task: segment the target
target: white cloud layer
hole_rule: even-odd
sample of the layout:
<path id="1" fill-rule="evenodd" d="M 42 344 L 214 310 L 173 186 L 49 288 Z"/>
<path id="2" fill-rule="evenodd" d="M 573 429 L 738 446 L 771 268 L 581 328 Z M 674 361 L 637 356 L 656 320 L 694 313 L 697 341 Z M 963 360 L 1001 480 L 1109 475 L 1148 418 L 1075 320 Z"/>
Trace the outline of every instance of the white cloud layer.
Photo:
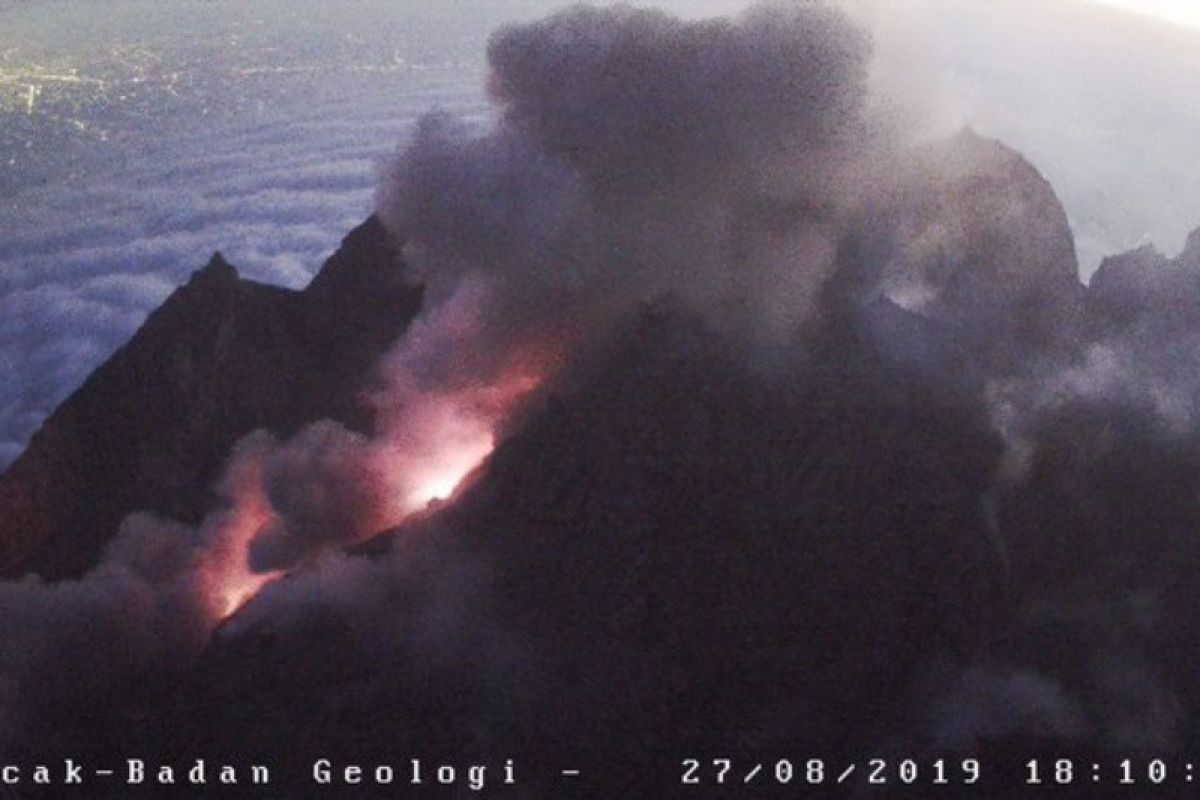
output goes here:
<path id="1" fill-rule="evenodd" d="M 349 14 L 310 0 L 233 5 L 186 1 L 113 0 L 104 4 L 30 3 L 6 7 L 0 34 L 0 369 L 0 469 L 15 458 L 46 415 L 139 326 L 144 317 L 217 248 L 249 278 L 300 288 L 345 233 L 370 212 L 378 165 L 406 139 L 416 116 L 438 106 L 475 122 L 487 117 L 481 56 L 488 32 L 503 20 L 529 18 L 560 4 L 549 0 L 433 4 L 364 0 Z M 1172 253 L 1200 219 L 1200 173 L 1190 162 L 1200 130 L 1200 33 L 1150 24 L 1087 2 L 913 0 L 902 5 L 874 0 L 845 0 L 873 13 L 881 62 L 877 72 L 898 108 L 923 103 L 922 118 L 935 120 L 941 134 L 967 123 L 1022 150 L 1050 179 L 1067 207 L 1086 276 L 1103 256 L 1150 240 Z M 740 0 L 666 1 L 657 4 L 690 17 L 736 10 Z M 39 86 L 33 113 L 26 113 L 30 86 Z"/>

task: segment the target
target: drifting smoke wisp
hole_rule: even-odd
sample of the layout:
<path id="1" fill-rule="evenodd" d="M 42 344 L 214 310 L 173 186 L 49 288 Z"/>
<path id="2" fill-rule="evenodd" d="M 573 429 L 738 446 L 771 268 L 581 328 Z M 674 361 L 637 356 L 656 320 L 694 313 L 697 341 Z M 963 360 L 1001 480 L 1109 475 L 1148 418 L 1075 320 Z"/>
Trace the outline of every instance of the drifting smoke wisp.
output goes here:
<path id="1" fill-rule="evenodd" d="M 216 625 L 252 596 L 272 576 L 252 574 L 246 561 L 246 546 L 274 516 L 262 488 L 262 460 L 268 444 L 266 437 L 252 436 L 240 444 L 217 491 L 223 502 L 196 529 L 141 514 L 130 515 L 110 543 L 99 564 L 80 580 L 46 584 L 35 577 L 0 585 L 0 752 L 15 752 L 36 742 L 62 742 L 59 729 L 70 728 L 70 715 L 103 702 L 126 711 L 154 702 L 170 689 L 175 676 L 198 656 Z"/>
<path id="2" fill-rule="evenodd" d="M 391 520 L 399 520 L 437 500 L 446 500 L 465 477 L 490 454 L 505 422 L 541 386 L 553 360 L 554 342 L 505 354 L 505 363 L 490 365 L 488 371 L 476 379 L 463 366 L 478 349 L 481 316 L 490 295 L 483 279 L 465 279 L 443 304 L 426 312 L 406 334 L 403 344 L 385 358 L 381 369 L 386 387 L 374 396 L 379 431 L 373 456 L 392 480 L 388 488 Z"/>

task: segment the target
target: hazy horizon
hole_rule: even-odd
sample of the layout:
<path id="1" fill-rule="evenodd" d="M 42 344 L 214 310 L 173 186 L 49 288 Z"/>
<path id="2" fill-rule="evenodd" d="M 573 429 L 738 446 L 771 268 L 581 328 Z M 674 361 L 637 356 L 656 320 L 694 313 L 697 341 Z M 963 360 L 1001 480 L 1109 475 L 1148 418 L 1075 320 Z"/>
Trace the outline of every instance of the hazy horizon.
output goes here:
<path id="1" fill-rule="evenodd" d="M 428 6 L 364 0 L 334 7 L 309 2 L 244 6 L 225 2 L 116 0 L 105 3 L 25 3 L 0 5 L 0 358 L 10 378 L 0 392 L 0 467 L 14 459 L 47 414 L 136 329 L 147 314 L 218 249 L 249 278 L 300 288 L 353 225 L 371 212 L 379 164 L 401 146 L 418 115 L 437 107 L 481 121 L 491 113 L 484 96 L 486 38 L 500 23 L 537 16 L 562 4 L 532 0 Z M 941 136 L 966 125 L 1017 148 L 1051 181 L 1068 211 L 1085 280 L 1104 257 L 1149 242 L 1171 255 L 1200 221 L 1200 175 L 1186 169 L 1200 125 L 1200 110 L 1186 99 L 1200 94 L 1200 33 L 1078 2 L 985 4 L 923 0 L 903 7 L 864 4 L 875 26 L 882 85 L 900 114 L 913 114 L 915 136 Z M 739 9 L 743 3 L 651 3 L 691 17 Z"/>

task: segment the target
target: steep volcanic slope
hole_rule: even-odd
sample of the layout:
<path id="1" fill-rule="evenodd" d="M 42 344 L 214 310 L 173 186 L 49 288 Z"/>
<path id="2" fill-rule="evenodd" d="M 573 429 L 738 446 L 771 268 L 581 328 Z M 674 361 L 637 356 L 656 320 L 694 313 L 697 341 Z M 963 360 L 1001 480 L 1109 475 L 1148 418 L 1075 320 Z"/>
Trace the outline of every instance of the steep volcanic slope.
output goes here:
<path id="1" fill-rule="evenodd" d="M 88 567 L 128 513 L 144 509 L 186 521 L 196 521 L 213 502 L 209 490 L 237 438 L 261 427 L 284 435 L 311 421 L 330 416 L 362 430 L 370 422 L 357 397 L 371 379 L 371 366 L 420 308 L 420 290 L 404 283 L 397 255 L 374 217 L 349 234 L 305 291 L 296 292 L 246 281 L 218 254 L 146 320 L 140 331 L 49 417 L 25 453 L 0 479 L 0 575 L 12 577 L 33 571 L 51 579 L 76 575 Z"/>
<path id="2" fill-rule="evenodd" d="M 1197 738 L 1193 665 L 1200 652 L 1195 596 L 1200 486 L 1196 430 L 1171 433 L 1151 411 L 1047 380 L 1066 399 L 1034 416 L 1035 455 L 1020 476 L 1004 475 L 1009 451 L 989 401 L 997 379 L 960 321 L 922 317 L 846 279 L 830 281 L 821 328 L 797 350 L 795 369 L 765 375 L 711 325 L 670 309 L 643 314 L 625 339 L 578 380 L 578 391 L 550 402 L 498 450 L 478 482 L 457 503 L 358 552 L 320 562 L 272 588 L 221 631 L 165 723 L 192 747 L 225 754 L 272 753 L 285 775 L 302 776 L 313 758 L 395 761 L 395 753 L 490 761 L 515 753 L 547 770 L 525 780 L 532 796 L 561 796 L 554 766 L 582 767 L 588 778 L 579 796 L 643 796 L 674 791 L 681 756 L 861 758 L 864 752 L 931 759 L 954 751 L 1009 768 L 1050 746 L 1057 753 L 1154 753 Z M 1179 330 L 1156 323 L 1152 304 L 1133 315 L 1146 341 L 1170 348 Z M 1076 338 L 1058 368 L 1072 375 L 1105 340 Z M 848 237 L 840 260 L 842 274 L 862 272 L 860 237 Z M 1054 341 L 1039 338 L 1020 380 L 1034 382 Z M 1036 222 L 1017 213 L 993 238 Z M 147 733 L 169 759 L 176 744 Z M 1073 316 L 1058 317 L 1074 338 L 1082 334 Z"/>
<path id="3" fill-rule="evenodd" d="M 102 693 L 27 693 L 18 699 L 41 725 L 20 740 L 40 753 L 105 757 L 261 759 L 275 765 L 281 782 L 305 783 L 315 757 L 392 763 L 410 756 L 539 765 L 523 781 L 528 796 L 562 796 L 555 768 L 583 768 L 596 797 L 670 795 L 682 756 L 935 756 L 951 752 L 1008 759 L 1047 745 L 1141 753 L 1199 738 L 1191 666 L 1200 655 L 1195 565 L 1199 563 L 1200 429 L 1193 417 L 1198 299 L 1176 287 L 1139 302 L 1139 287 L 1171 279 L 1190 287 L 1195 247 L 1171 264 L 1114 259 L 1086 292 L 1075 279 L 1069 231 L 1054 194 L 1029 164 L 998 144 L 968 134 L 918 155 L 944 168 L 906 177 L 845 231 L 811 324 L 771 358 L 724 328 L 727 321 L 667 297 L 629 311 L 617 332 L 572 362 L 556 393 L 529 411 L 457 498 L 362 546 L 312 557 L 221 626 L 199 656 L 156 673 L 156 694 L 131 670 Z M 197 275 L 95 379 L 157 364 L 130 357 L 184 305 L 192 332 L 160 350 L 211 353 L 175 416 L 126 403 L 120 433 L 148 423 L 141 451 L 175 455 L 151 476 L 102 459 L 130 509 L 141 505 L 193 517 L 205 503 L 202 468 L 170 448 L 204 440 L 265 424 L 285 433 L 318 413 L 367 426 L 355 401 L 380 351 L 417 310 L 421 295 L 392 270 L 384 292 L 374 269 L 396 258 L 375 223 L 367 223 L 302 294 L 242 283 L 219 259 Z M 123 439 L 105 432 L 92 444 L 84 419 L 73 432 L 92 459 Z M 188 428 L 237 408 L 239 427 Z M 1181 313 L 1162 314 L 1162 297 L 1171 297 Z"/>
<path id="4" fill-rule="evenodd" d="M 139 711 L 140 724 L 104 714 L 55 731 L 77 749 L 98 741 L 132 741 L 126 748 L 176 761 L 196 751 L 237 760 L 255 752 L 301 780 L 314 757 L 395 759 L 397 753 L 464 759 L 519 755 L 527 762 L 582 767 L 605 797 L 676 786 L 680 753 L 856 755 L 913 726 L 913 699 L 930 673 L 986 657 L 1008 633 L 1014 588 L 986 501 L 1005 450 L 984 402 L 993 364 L 988 343 L 962 334 L 971 317 L 906 311 L 881 292 L 879 258 L 914 251 L 902 224 L 876 245 L 874 219 L 847 235 L 816 326 L 796 342 L 789 363 L 765 366 L 720 327 L 666 302 L 635 316 L 615 346 L 576 368 L 569 390 L 545 403 L 495 454 L 471 488 L 455 504 L 348 554 L 330 554 L 275 585 L 221 629 L 164 714 Z M 1053 264 L 1067 233 L 1062 216 L 1045 222 L 1039 176 L 1023 167 L 989 179 L 992 202 L 952 207 L 969 226 L 1007 243 L 1020 231 L 1057 218 L 1062 227 L 1029 244 L 1018 283 L 1063 287 L 1048 306 L 1074 302 L 1073 259 Z M 1003 250 L 974 247 L 960 270 L 989 270 Z M 996 145 L 978 140 L 945 145 L 988 155 Z M 555 796 L 556 784 L 541 775 L 532 796 Z M 1014 213 L 997 221 L 991 204 L 1008 200 Z M 924 223 L 936 228 L 939 205 L 931 205 Z"/>
<path id="5" fill-rule="evenodd" d="M 675 784 L 674 766 L 681 753 L 836 749 L 887 728 L 913 672 L 928 651 L 973 649 L 999 597 L 995 556 L 988 550 L 978 498 L 997 455 L 997 444 L 970 411 L 945 407 L 846 329 L 833 330 L 801 380 L 763 380 L 704 325 L 670 314 L 646 320 L 590 375 L 584 392 L 553 402 L 498 452 L 482 482 L 437 520 L 400 533 L 338 569 L 353 580 L 322 592 L 328 604 L 289 606 L 285 584 L 219 634 L 170 727 L 206 753 L 270 753 L 285 774 L 303 775 L 305 762 L 321 755 L 358 759 L 410 752 L 456 758 L 520 754 L 523 764 L 576 766 L 614 793 Z M 301 597 L 314 576 L 301 573 L 290 580 Z M 534 795 L 553 796 L 552 782 Z"/>

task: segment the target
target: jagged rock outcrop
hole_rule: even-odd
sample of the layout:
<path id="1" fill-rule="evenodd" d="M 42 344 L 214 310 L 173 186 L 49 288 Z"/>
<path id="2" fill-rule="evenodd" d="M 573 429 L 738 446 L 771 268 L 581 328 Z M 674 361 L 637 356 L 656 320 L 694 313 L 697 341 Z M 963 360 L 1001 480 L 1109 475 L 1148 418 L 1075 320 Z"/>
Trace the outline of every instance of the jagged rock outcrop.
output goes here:
<path id="1" fill-rule="evenodd" d="M 982 137 L 968 129 L 948 140 L 922 147 L 899 158 L 897 185 L 887 188 L 873 204 L 867 223 L 879 245 L 871 254 L 883 294 L 900 306 L 955 328 L 958 337 L 994 369 L 1011 370 L 1025 358 L 1072 334 L 1083 298 L 1073 237 L 1065 211 L 1050 184 L 1023 156 L 998 141 Z"/>
<path id="2" fill-rule="evenodd" d="M 1169 259 L 1152 245 L 1147 244 L 1125 253 L 1106 258 L 1091 279 L 1088 295 L 1089 318 L 1096 336 L 1110 335 L 1127 330 L 1137 322 L 1151 319 L 1156 327 L 1195 328 L 1200 324 L 1200 227 L 1189 235 L 1183 250 L 1175 259 Z"/>
<path id="3" fill-rule="evenodd" d="M 313 420 L 329 417 L 361 430 L 369 426 L 371 418 L 358 397 L 372 377 L 372 365 L 420 309 L 421 291 L 405 282 L 396 253 L 380 223 L 373 217 L 349 234 L 306 289 L 298 292 L 242 279 L 219 253 L 146 320 L 141 329 L 48 418 L 23 455 L 0 478 L 0 574 L 9 578 L 34 571 L 50 579 L 75 575 L 89 567 L 126 514 L 143 509 L 194 523 L 213 504 L 209 490 L 236 440 L 259 427 L 284 435 Z"/>

